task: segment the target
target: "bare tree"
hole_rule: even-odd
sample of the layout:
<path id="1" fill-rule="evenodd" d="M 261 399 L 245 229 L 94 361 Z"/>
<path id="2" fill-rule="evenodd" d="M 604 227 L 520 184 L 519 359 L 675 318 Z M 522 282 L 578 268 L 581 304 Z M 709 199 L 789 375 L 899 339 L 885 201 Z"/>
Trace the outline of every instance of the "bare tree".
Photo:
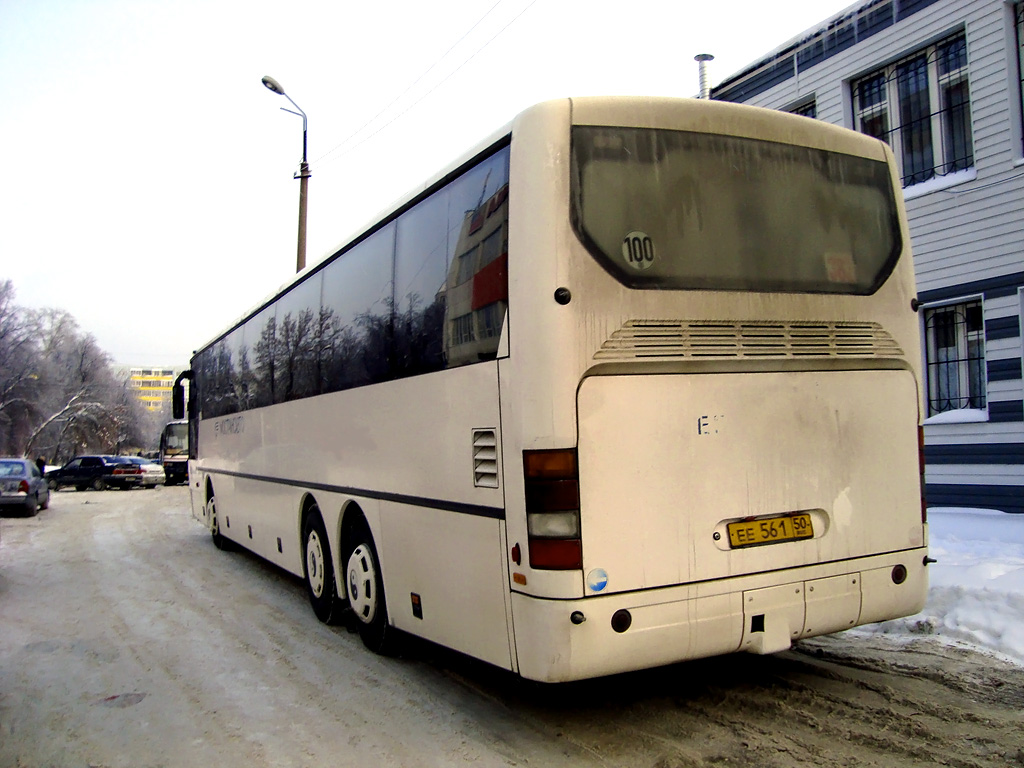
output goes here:
<path id="1" fill-rule="evenodd" d="M 17 453 L 36 417 L 36 407 L 40 378 L 38 368 L 40 360 L 40 350 L 32 332 L 32 326 L 23 313 L 14 303 L 15 292 L 11 280 L 0 281 L 0 452 L 6 454 Z"/>

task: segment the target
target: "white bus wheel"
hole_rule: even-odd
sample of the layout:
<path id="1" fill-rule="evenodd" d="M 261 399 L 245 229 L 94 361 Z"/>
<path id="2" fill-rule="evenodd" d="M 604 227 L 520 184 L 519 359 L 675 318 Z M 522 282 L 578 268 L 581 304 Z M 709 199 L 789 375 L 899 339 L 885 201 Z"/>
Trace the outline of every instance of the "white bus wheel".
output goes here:
<path id="1" fill-rule="evenodd" d="M 365 526 L 361 526 L 351 535 L 346 560 L 346 583 L 350 608 L 357 620 L 358 630 L 365 646 L 376 653 L 387 654 L 394 652 L 394 631 L 388 624 L 387 609 L 379 560 L 370 532 Z"/>
<path id="2" fill-rule="evenodd" d="M 328 624 L 335 623 L 341 614 L 342 605 L 338 598 L 329 542 L 324 524 L 317 508 L 313 507 L 309 512 L 304 527 L 303 539 L 305 580 L 311 605 L 316 616 L 322 622 Z"/>
<path id="3" fill-rule="evenodd" d="M 232 542 L 220 533 L 219 520 L 217 516 L 215 495 L 211 494 L 206 503 L 206 515 L 210 528 L 212 540 L 216 548 L 222 551 L 231 551 L 232 547 Z"/>

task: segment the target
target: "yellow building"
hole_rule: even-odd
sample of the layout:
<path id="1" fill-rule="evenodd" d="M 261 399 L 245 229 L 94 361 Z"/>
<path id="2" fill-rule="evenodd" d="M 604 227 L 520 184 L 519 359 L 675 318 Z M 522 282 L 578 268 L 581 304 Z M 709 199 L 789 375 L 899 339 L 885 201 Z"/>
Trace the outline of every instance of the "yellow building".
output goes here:
<path id="1" fill-rule="evenodd" d="M 178 371 L 172 369 L 150 368 L 130 368 L 128 380 L 130 388 L 149 411 L 158 411 L 170 403 L 172 388 Z"/>

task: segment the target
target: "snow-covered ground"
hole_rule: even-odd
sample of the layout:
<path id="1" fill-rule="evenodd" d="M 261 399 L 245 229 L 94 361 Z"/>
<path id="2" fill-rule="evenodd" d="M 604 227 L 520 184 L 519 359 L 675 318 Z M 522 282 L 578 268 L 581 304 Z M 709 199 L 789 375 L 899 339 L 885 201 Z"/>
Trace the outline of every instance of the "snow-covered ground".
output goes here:
<path id="1" fill-rule="evenodd" d="M 927 604 L 923 612 L 913 617 L 869 626 L 853 631 L 905 636 L 909 639 L 930 635 L 952 644 L 968 645 L 992 652 L 1017 664 L 1024 665 L 1024 516 L 980 509 L 932 508 L 927 512 L 930 526 L 930 556 L 939 561 L 930 566 L 930 586 Z"/>

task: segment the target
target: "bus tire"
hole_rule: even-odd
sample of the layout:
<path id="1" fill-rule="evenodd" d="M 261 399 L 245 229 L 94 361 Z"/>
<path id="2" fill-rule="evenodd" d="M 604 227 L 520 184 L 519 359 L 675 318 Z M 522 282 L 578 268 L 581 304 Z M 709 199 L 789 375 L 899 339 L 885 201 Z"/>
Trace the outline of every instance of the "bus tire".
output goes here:
<path id="1" fill-rule="evenodd" d="M 309 510 L 303 528 L 303 549 L 304 575 L 310 603 L 317 618 L 325 624 L 336 623 L 342 614 L 344 606 L 338 597 L 334 571 L 329 542 L 324 524 L 318 509 L 314 504 Z"/>
<path id="2" fill-rule="evenodd" d="M 215 547 L 220 550 L 226 552 L 233 550 L 233 545 L 231 541 L 221 534 L 219 527 L 219 520 L 217 516 L 215 496 L 211 492 L 206 502 L 207 514 L 207 518 L 210 522 L 210 528 L 212 540 Z"/>
<path id="3" fill-rule="evenodd" d="M 384 655 L 390 655 L 396 651 L 396 631 L 388 623 L 387 608 L 379 559 L 370 531 L 364 523 L 357 526 L 351 533 L 345 549 L 345 574 L 349 605 L 364 645 L 373 652 Z"/>

